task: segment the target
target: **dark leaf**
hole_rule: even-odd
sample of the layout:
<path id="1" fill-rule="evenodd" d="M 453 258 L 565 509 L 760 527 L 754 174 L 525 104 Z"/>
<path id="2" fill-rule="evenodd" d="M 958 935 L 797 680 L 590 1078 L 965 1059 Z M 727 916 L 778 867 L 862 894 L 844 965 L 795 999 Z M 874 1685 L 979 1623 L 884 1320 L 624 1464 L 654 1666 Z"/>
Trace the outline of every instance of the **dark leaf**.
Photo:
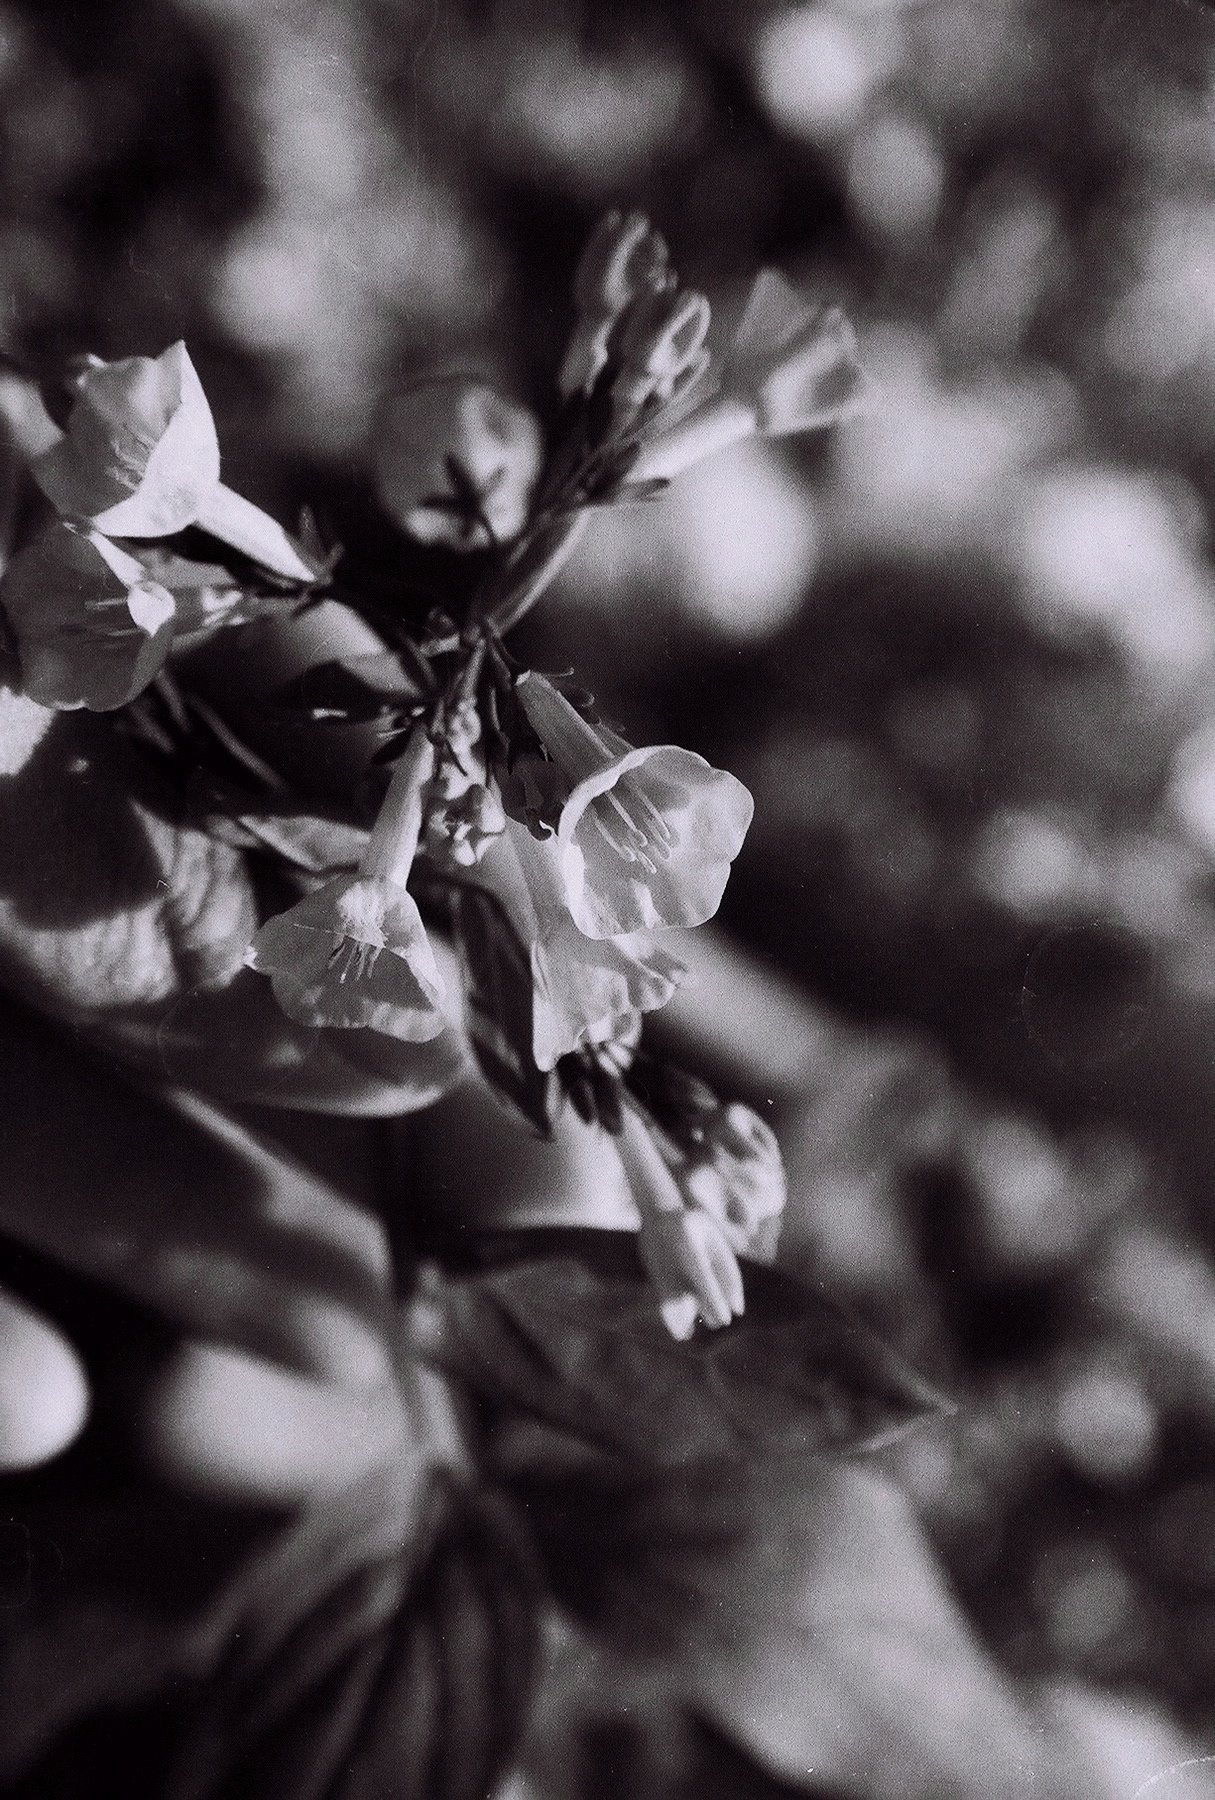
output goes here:
<path id="1" fill-rule="evenodd" d="M 395 715 L 423 696 L 418 685 L 408 676 L 395 656 L 385 653 L 331 661 L 313 666 L 274 692 L 273 703 L 286 710 L 303 713 L 314 719 L 335 718 L 352 722 L 370 722 Z"/>
<path id="2" fill-rule="evenodd" d="M 301 870 L 322 874 L 356 866 L 366 846 L 367 832 L 343 820 L 323 817 L 304 809 L 294 810 L 283 802 L 263 804 L 249 792 L 204 771 L 197 771 L 186 787 L 187 820 L 212 836 L 239 849 L 270 852 Z"/>
<path id="3" fill-rule="evenodd" d="M 538 1581 L 517 1527 L 501 1501 L 435 1482 L 420 1513 L 409 1482 L 384 1471 L 311 1517 L 307 1515 L 253 1571 L 244 1591 L 216 1628 L 226 1647 L 178 1757 L 167 1800 L 480 1800 L 493 1791 L 524 1721 L 536 1656 Z"/>
<path id="4" fill-rule="evenodd" d="M 641 1278 L 606 1277 L 573 1257 L 548 1256 L 518 1262 L 452 1285 L 447 1293 L 445 1360 L 487 1398 L 613 1453 L 661 1465 L 706 1457 L 873 1449 L 932 1412 L 949 1411 L 949 1405 L 864 1326 L 824 1297 L 777 1271 L 744 1262 L 747 1311 L 731 1326 L 678 1343 L 665 1331 L 651 1290 Z"/>
<path id="5" fill-rule="evenodd" d="M 487 1080 L 542 1136 L 549 1136 L 552 1077 L 537 1068 L 532 1051 L 533 1029 L 533 983 L 529 957 L 495 895 L 470 883 L 453 890 L 453 922 L 467 990 L 474 1053 Z"/>

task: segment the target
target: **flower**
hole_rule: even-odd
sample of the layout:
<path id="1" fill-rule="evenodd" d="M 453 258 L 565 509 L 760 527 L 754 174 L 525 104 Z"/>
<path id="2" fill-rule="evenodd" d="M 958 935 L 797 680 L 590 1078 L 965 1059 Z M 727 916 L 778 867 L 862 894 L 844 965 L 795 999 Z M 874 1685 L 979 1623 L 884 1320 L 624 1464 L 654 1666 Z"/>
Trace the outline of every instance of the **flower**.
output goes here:
<path id="1" fill-rule="evenodd" d="M 589 390 L 608 359 L 607 341 L 618 318 L 639 295 L 673 286 L 667 246 L 645 216 L 636 212 L 626 216 L 614 210 L 603 217 L 584 249 L 574 278 L 574 295 L 579 317 L 559 375 L 559 390 L 566 396 Z"/>
<path id="2" fill-rule="evenodd" d="M 439 1008 L 445 989 L 417 906 L 405 885 L 416 849 L 422 816 L 422 791 L 433 767 L 433 750 L 423 727 L 417 726 L 395 767 L 387 795 L 357 873 L 333 878 L 286 912 L 269 920 L 256 935 L 245 961 L 271 979 L 275 995 L 287 1016 L 304 1025 L 346 1028 L 366 1027 L 408 1042 L 424 1042 L 440 1034 L 446 1022 Z"/>
<path id="3" fill-rule="evenodd" d="M 735 856 L 741 847 L 754 810 L 751 794 L 733 775 L 712 767 L 702 757 L 674 745 L 633 749 L 603 727 L 589 724 L 546 679 L 531 672 L 520 679 L 517 690 L 524 712 L 570 788 L 559 815 L 556 832 L 566 904 L 578 929 L 593 939 L 617 938 L 634 932 L 697 926 L 716 913 Z"/>
<path id="4" fill-rule="evenodd" d="M 639 1249 L 645 1268 L 658 1296 L 660 1312 L 671 1335 L 681 1340 L 690 1337 L 698 1317 L 713 1329 L 723 1327 L 744 1311 L 743 1279 L 736 1256 L 722 1225 L 707 1211 L 685 1206 L 675 1179 L 643 1118 L 626 1106 L 618 1147 L 641 1218 Z"/>
<path id="5" fill-rule="evenodd" d="M 178 341 L 156 358 L 134 357 L 108 364 L 94 358 L 80 376 L 66 432 L 31 463 L 35 479 L 63 518 L 85 522 L 107 535 L 136 539 L 166 537 L 194 524 L 285 578 L 309 583 L 315 576 L 275 520 L 221 484 L 218 441 L 210 407 L 183 342 Z"/>
<path id="6" fill-rule="evenodd" d="M 804 298 L 777 272 L 765 269 L 756 279 L 732 346 L 706 385 L 705 397 L 667 430 L 661 428 L 644 447 L 631 473 L 634 479 L 669 478 L 718 450 L 754 434 L 784 436 L 820 428 L 851 416 L 863 399 L 867 389 L 852 328 L 839 308 L 820 308 Z"/>
<path id="7" fill-rule="evenodd" d="M 78 530 L 57 520 L 12 560 L 0 584 L 0 596 L 16 645 L 26 696 L 49 708 L 107 710 L 124 705 L 144 689 L 167 659 L 174 633 L 177 605 L 168 590 L 148 578 L 139 561 L 97 531 Z"/>
<path id="8" fill-rule="evenodd" d="M 420 541 L 465 551 L 516 538 L 526 521 L 529 502 L 541 466 L 544 438 L 532 413 L 470 377 L 453 375 L 424 381 L 393 397 L 382 412 L 372 454 L 373 480 L 382 506 L 401 527 Z"/>
<path id="9" fill-rule="evenodd" d="M 661 1008 L 672 997 L 685 972 L 681 964 L 643 932 L 595 942 L 578 930 L 566 907 L 558 847 L 554 839 L 538 840 L 516 822 L 507 820 L 505 835 L 492 846 L 483 863 L 484 877 L 501 900 L 522 941 L 529 947 L 533 987 L 533 1056 L 540 1070 L 552 1070 L 560 1058 L 583 1048 L 634 1039 L 643 1013 Z"/>
<path id="10" fill-rule="evenodd" d="M 732 1249 L 755 1256 L 769 1249 L 767 1228 L 782 1215 L 787 1197 L 785 1173 L 779 1145 L 769 1127 L 749 1108 L 735 1101 L 710 1115 L 697 1150 L 674 1174 L 686 1204 L 715 1218 Z"/>

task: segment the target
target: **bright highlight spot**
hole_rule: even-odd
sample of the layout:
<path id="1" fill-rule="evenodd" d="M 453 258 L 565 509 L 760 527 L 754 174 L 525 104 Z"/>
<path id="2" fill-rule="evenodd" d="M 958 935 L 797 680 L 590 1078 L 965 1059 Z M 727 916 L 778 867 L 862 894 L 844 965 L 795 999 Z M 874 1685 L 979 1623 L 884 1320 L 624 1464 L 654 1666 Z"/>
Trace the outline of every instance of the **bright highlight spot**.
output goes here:
<path id="1" fill-rule="evenodd" d="M 778 124 L 800 136 L 816 139 L 852 124 L 860 113 L 875 76 L 859 30 L 847 19 L 813 5 L 776 14 L 760 32 L 756 52 L 756 78 L 763 102 Z"/>

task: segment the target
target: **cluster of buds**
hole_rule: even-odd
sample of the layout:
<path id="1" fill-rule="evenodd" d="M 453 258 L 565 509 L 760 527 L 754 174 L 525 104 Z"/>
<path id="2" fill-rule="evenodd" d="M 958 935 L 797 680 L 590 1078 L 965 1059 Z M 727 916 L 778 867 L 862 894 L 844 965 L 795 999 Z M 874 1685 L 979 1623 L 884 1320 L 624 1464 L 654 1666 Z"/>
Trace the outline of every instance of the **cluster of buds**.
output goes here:
<path id="1" fill-rule="evenodd" d="M 605 217 L 587 244 L 573 283 L 578 319 L 558 380 L 563 394 L 589 394 L 603 371 L 610 367 L 614 427 L 631 425 L 648 404 L 667 404 L 698 380 L 710 361 L 704 345 L 710 321 L 709 303 L 703 295 L 680 287 L 664 240 L 642 214 L 612 212 Z"/>
<path id="2" fill-rule="evenodd" d="M 134 699 L 162 667 L 175 640 L 241 619 L 246 590 L 219 561 L 202 562 L 169 551 L 165 544 L 191 525 L 248 560 L 291 593 L 303 592 L 317 575 L 275 520 L 221 483 L 218 441 L 210 407 L 184 345 L 178 342 L 157 358 L 134 357 L 108 365 L 92 357 L 78 372 L 67 427 L 32 463 L 32 475 L 57 515 L 9 564 L 0 593 L 28 696 L 48 708 L 112 710 Z"/>
<path id="3" fill-rule="evenodd" d="M 619 1137 L 621 1154 L 641 1219 L 639 1249 L 666 1324 L 675 1338 L 688 1338 L 699 1321 L 714 1329 L 727 1325 L 744 1311 L 744 1287 L 738 1257 L 769 1260 L 786 1200 L 785 1174 L 779 1148 L 771 1131 L 751 1110 L 737 1102 L 724 1106 L 701 1088 L 702 1099 L 683 1129 L 662 1128 L 629 1092 Z"/>

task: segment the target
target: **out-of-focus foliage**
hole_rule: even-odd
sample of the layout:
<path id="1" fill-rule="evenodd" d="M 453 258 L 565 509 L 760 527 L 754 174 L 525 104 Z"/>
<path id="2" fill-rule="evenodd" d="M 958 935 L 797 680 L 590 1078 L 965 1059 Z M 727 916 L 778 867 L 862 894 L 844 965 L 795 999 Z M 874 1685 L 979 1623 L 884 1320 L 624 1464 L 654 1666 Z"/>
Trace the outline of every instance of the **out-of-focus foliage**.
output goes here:
<path id="1" fill-rule="evenodd" d="M 857 318 L 876 387 L 869 413 L 827 442 L 744 446 L 696 469 L 664 503 L 602 517 L 531 636 L 536 659 L 556 667 L 570 654 L 631 726 L 703 750 L 754 787 L 757 819 L 728 900 L 728 923 L 797 978 L 824 1012 L 814 1055 L 791 1039 L 778 1097 L 793 1182 L 786 1255 L 851 1297 L 962 1402 L 958 1421 L 907 1440 L 895 1462 L 982 1633 L 1016 1671 L 1145 1694 L 1209 1737 L 1215 1649 L 1215 1337 L 1215 574 L 1208 554 L 1215 489 L 1215 12 L 1193 0 L 645 0 L 590 6 L 551 0 L 194 0 L 14 5 L 0 7 L 0 247 L 8 347 L 43 364 L 77 350 L 152 353 L 184 334 L 203 368 L 235 474 L 267 501 L 324 485 L 368 449 L 382 396 L 417 369 L 476 367 L 545 410 L 571 316 L 567 282 L 584 231 L 608 203 L 644 205 L 726 321 L 764 260 Z M 1075 1729 L 1114 1743 L 1114 1720 L 1089 1703 Z"/>

